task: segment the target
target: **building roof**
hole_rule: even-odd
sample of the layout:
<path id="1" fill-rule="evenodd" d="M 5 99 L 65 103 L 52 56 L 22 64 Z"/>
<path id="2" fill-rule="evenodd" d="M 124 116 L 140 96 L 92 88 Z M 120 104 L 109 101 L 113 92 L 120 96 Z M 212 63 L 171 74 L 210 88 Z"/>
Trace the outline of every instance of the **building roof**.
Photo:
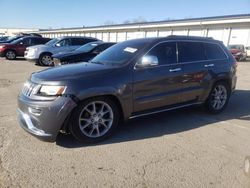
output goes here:
<path id="1" fill-rule="evenodd" d="M 236 15 L 230 15 L 220 16 L 206 17 L 194 18 L 180 19 L 166 20 L 162 21 L 146 22 L 135 23 L 125 24 L 104 25 L 99 26 L 81 27 L 62 28 L 52 29 L 42 29 L 38 30 L 41 32 L 46 31 L 54 32 L 52 31 L 76 30 L 85 30 L 104 29 L 113 28 L 113 29 L 122 27 L 127 28 L 139 26 L 142 27 L 146 27 L 152 25 L 156 26 L 159 25 L 166 25 L 183 23 L 183 24 L 191 22 L 199 22 L 200 24 L 201 25 L 206 22 L 213 21 L 222 21 L 228 20 L 249 19 L 249 24 L 250 22 L 250 14 L 240 14 Z"/>

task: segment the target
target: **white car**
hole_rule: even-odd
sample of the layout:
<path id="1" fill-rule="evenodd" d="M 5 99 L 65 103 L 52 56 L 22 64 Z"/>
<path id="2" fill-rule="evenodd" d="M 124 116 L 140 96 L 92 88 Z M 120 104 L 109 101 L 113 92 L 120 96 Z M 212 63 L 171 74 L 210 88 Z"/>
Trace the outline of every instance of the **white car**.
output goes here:
<path id="1" fill-rule="evenodd" d="M 30 47 L 27 48 L 25 52 L 24 57 L 29 61 L 33 61 L 40 65 L 47 66 L 48 66 L 52 65 L 53 61 L 52 60 L 52 55 L 61 52 L 67 52 L 72 51 L 81 46 L 90 42 L 98 41 L 99 40 L 94 38 L 88 37 L 59 37 L 61 38 L 56 38 L 50 41 L 43 45 L 38 45 Z"/>
<path id="2" fill-rule="evenodd" d="M 247 53 L 247 57 L 250 57 L 250 46 L 248 46 L 245 48 Z"/>

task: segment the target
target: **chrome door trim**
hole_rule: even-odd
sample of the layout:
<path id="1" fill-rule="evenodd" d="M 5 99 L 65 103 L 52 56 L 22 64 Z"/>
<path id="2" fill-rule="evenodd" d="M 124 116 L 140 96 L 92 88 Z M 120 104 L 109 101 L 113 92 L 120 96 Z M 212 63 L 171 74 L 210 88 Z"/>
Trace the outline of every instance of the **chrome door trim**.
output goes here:
<path id="1" fill-rule="evenodd" d="M 202 102 L 195 102 L 197 103 L 192 103 L 188 104 L 175 107 L 169 108 L 164 109 L 156 111 L 146 113 L 133 116 L 129 117 L 129 119 L 132 119 L 145 116 L 159 113 L 173 110 L 182 108 L 191 106 L 198 105 L 202 104 Z"/>

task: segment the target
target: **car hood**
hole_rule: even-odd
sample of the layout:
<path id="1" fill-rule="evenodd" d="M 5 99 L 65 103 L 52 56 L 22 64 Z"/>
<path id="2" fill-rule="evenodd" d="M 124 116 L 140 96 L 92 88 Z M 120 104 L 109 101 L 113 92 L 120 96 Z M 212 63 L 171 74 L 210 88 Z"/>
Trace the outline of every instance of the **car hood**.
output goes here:
<path id="1" fill-rule="evenodd" d="M 31 81 L 36 82 L 34 83 L 49 82 L 55 82 L 68 81 L 72 80 L 77 79 L 80 77 L 88 77 L 95 75 L 102 75 L 102 74 L 113 70 L 113 66 L 109 65 L 96 64 L 92 63 L 80 63 L 78 64 L 73 64 L 62 66 L 51 68 L 34 73 L 31 76 Z"/>
<path id="2" fill-rule="evenodd" d="M 0 43 L 0 46 L 11 46 L 15 44 L 7 43 Z"/>

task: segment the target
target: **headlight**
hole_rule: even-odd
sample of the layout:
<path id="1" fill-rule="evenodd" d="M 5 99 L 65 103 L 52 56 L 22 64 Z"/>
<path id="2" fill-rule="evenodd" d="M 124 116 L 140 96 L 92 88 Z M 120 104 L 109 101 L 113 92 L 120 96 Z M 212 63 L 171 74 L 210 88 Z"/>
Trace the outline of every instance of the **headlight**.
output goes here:
<path id="1" fill-rule="evenodd" d="M 0 46 L 0 49 L 3 49 L 4 47 L 5 46 Z"/>
<path id="2" fill-rule="evenodd" d="M 241 55 L 241 52 L 237 52 L 239 53 L 234 54 L 238 56 L 239 55 Z"/>
<path id="3" fill-rule="evenodd" d="M 34 55 L 37 50 L 38 49 L 29 49 L 27 50 L 29 55 Z"/>
<path id="4" fill-rule="evenodd" d="M 64 94 L 65 90 L 66 90 L 66 86 L 48 86 L 44 85 L 40 87 L 39 93 L 40 95 L 53 96 L 59 96 L 63 94 Z"/>

